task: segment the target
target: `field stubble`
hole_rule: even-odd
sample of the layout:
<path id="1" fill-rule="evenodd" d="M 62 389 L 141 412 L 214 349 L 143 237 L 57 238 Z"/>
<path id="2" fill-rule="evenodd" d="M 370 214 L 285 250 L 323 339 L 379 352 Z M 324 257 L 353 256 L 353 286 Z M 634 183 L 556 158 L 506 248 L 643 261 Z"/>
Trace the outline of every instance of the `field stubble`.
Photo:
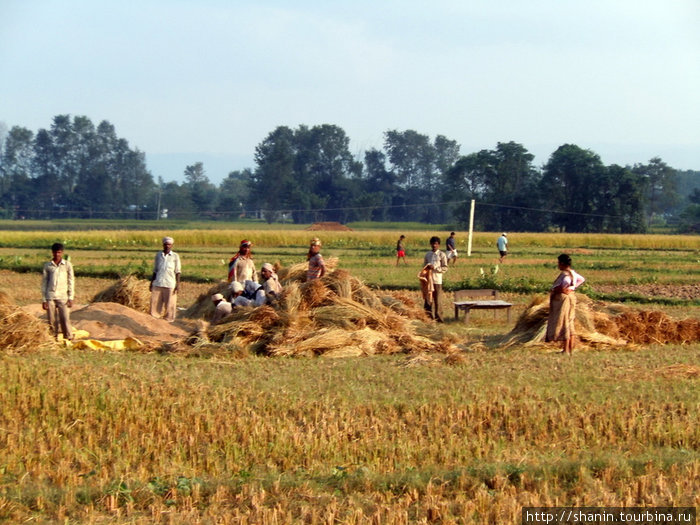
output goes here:
<path id="1" fill-rule="evenodd" d="M 637 351 L 578 352 L 573 359 L 519 349 L 493 352 L 475 343 L 454 366 L 393 356 L 343 360 L 238 358 L 219 354 L 209 359 L 157 355 L 65 352 L 0 357 L 0 520 L 37 522 L 308 523 L 517 523 L 523 505 L 696 505 L 700 504 L 699 345 L 646 347 Z M 472 258 L 462 257 L 445 277 L 452 288 L 463 282 L 512 282 L 528 279 L 545 288 L 556 276 L 555 259 L 559 251 L 573 251 L 576 266 L 592 286 L 660 287 L 671 291 L 700 284 L 698 238 L 513 235 L 511 256 L 495 271 L 494 234 L 480 235 Z M 396 233 L 323 234 L 325 256 L 340 256 L 342 267 L 371 285 L 416 290 L 416 274 L 426 248 L 409 234 L 409 267 L 396 267 L 393 249 Z M 66 233 L 75 266 L 89 272 L 77 279 L 77 302 L 85 302 L 116 281 L 88 275 L 90 270 L 148 269 L 160 233 Z M 187 281 L 188 271 L 211 281 L 223 279 L 233 243 L 252 232 L 180 232 L 176 236 L 185 267 L 180 306 L 187 307 L 212 285 Z M 39 302 L 40 265 L 49 255 L 36 244 L 55 240 L 45 232 L 17 238 L 18 248 L 0 248 L 0 287 L 19 304 Z M 259 232 L 255 260 L 291 264 L 302 261 L 308 232 Z M 448 328 L 472 341 L 507 331 L 502 315 L 475 311 L 468 326 L 451 321 Z M 654 306 L 678 318 L 696 314 L 697 306 Z M 521 311 L 533 294 L 502 293 Z M 445 294 L 444 313 L 450 319 L 450 295 Z"/>
<path id="2" fill-rule="evenodd" d="M 48 519 L 98 520 L 109 515 L 134 522 L 200 519 L 234 523 L 244 518 L 252 522 L 326 521 L 399 523 L 444 521 L 515 523 L 522 505 L 698 505 L 700 457 L 698 366 L 700 346 L 663 351 L 658 348 L 637 352 L 580 354 L 574 361 L 517 351 L 496 354 L 469 352 L 462 366 L 408 366 L 405 357 L 347 360 L 181 360 L 153 355 L 66 353 L 2 359 L 0 385 L 0 517 L 12 520 L 38 515 Z"/>

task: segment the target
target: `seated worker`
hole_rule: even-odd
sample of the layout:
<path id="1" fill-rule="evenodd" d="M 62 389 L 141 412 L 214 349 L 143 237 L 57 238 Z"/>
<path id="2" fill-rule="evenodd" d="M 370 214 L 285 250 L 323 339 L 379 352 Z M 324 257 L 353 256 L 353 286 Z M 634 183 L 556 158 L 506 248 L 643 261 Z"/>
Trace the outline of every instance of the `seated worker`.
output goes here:
<path id="1" fill-rule="evenodd" d="M 234 306 L 259 306 L 265 303 L 265 293 L 263 287 L 257 282 L 250 280 L 246 280 L 244 285 L 242 287 L 242 292 L 237 295 L 232 302 Z M 237 290 L 237 287 L 233 288 Z"/>
<path id="2" fill-rule="evenodd" d="M 277 300 L 282 292 L 282 286 L 274 269 L 273 265 L 269 263 L 266 263 L 262 265 L 261 274 L 263 281 L 263 288 L 266 298 L 266 302 L 271 303 Z"/>
<path id="3" fill-rule="evenodd" d="M 215 311 L 211 321 L 212 324 L 215 324 L 220 321 L 228 315 L 232 313 L 232 306 L 230 302 L 226 301 L 221 293 L 215 293 L 211 298 L 215 306 Z"/>

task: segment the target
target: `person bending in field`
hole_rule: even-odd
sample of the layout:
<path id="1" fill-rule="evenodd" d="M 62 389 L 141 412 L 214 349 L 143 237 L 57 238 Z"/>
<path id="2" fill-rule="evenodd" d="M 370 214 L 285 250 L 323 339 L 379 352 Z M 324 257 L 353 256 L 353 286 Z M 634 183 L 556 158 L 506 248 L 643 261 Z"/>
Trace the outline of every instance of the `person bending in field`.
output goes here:
<path id="1" fill-rule="evenodd" d="M 440 242 L 440 238 L 434 235 L 430 240 L 431 250 L 427 252 L 424 258 L 424 270 L 429 271 L 432 278 L 432 289 L 431 293 L 432 303 L 424 299 L 424 308 L 431 318 L 440 323 L 443 322 L 439 300 L 441 295 L 442 287 L 443 275 L 448 269 L 448 264 L 446 254 L 439 250 Z"/>
<path id="2" fill-rule="evenodd" d="M 72 342 L 73 336 L 70 321 L 70 309 L 73 305 L 74 295 L 74 273 L 72 265 L 69 261 L 63 258 L 64 245 L 60 243 L 54 243 L 51 248 L 53 258 L 43 266 L 41 289 L 42 295 L 42 308 L 47 311 L 49 323 L 54 337 L 58 340 L 59 327 L 64 339 Z"/>
<path id="3" fill-rule="evenodd" d="M 179 255 L 171 250 L 175 240 L 171 237 L 164 237 L 162 241 L 163 243 L 163 250 L 157 253 L 154 260 L 154 270 L 151 279 L 150 287 L 151 295 L 150 313 L 153 317 L 158 318 L 164 317 L 168 322 L 173 322 L 176 314 L 177 295 L 180 285 L 181 263 Z"/>
<path id="4" fill-rule="evenodd" d="M 575 344 L 576 335 L 574 326 L 576 302 L 575 290 L 586 280 L 571 268 L 572 260 L 568 254 L 561 254 L 558 258 L 558 266 L 560 273 L 550 289 L 550 302 L 549 314 L 546 332 L 546 341 L 562 341 L 562 352 L 571 355 Z"/>
<path id="5" fill-rule="evenodd" d="M 228 315 L 232 313 L 232 307 L 231 303 L 225 300 L 224 296 L 220 293 L 215 293 L 211 298 L 215 306 L 215 311 L 211 321 L 212 324 L 216 324 Z"/>
<path id="6" fill-rule="evenodd" d="M 396 266 L 398 266 L 400 260 L 404 260 L 405 266 L 407 263 L 405 256 L 405 235 L 400 235 L 400 236 L 397 242 L 396 249 L 397 257 L 396 262 Z"/>
<path id="7" fill-rule="evenodd" d="M 307 255 L 307 259 L 309 264 L 307 272 L 307 281 L 309 281 L 323 277 L 326 272 L 326 266 L 320 251 L 322 244 L 320 238 L 313 238 L 311 242 L 309 251 Z"/>

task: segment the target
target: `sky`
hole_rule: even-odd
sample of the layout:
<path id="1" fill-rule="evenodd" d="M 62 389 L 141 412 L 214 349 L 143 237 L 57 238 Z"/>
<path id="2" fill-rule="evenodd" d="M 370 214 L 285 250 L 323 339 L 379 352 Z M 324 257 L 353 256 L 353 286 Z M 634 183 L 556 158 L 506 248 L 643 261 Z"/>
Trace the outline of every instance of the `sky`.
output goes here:
<path id="1" fill-rule="evenodd" d="M 368 148 L 382 148 L 385 131 L 411 129 L 434 138 L 438 134 L 459 142 L 462 155 L 496 147 L 498 142 L 517 141 L 535 155 L 535 166 L 542 166 L 557 147 L 568 142 L 596 152 L 606 165 L 644 163 L 657 155 L 674 168 L 700 170 L 700 0 L 400 0 L 255 0 L 0 0 L 0 123 L 37 130 L 50 127 L 54 115 L 86 115 L 96 124 L 105 119 L 115 125 L 117 135 L 146 154 L 147 166 L 156 178 L 181 181 L 185 166 L 201 161 L 211 182 L 218 183 L 231 171 L 254 167 L 255 147 L 278 126 L 334 124 L 344 129 L 351 141 L 351 152 L 361 158 Z"/>

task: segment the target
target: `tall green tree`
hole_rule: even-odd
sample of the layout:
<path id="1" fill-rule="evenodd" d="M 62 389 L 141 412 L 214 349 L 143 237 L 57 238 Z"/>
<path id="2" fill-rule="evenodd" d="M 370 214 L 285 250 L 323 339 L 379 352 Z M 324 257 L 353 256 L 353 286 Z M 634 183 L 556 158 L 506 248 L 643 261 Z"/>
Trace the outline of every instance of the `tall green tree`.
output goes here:
<path id="1" fill-rule="evenodd" d="M 255 156 L 256 167 L 252 178 L 253 200 L 263 211 L 265 219 L 269 222 L 280 220 L 284 209 L 291 209 L 301 201 L 301 209 L 305 209 L 304 200 L 311 197 L 301 188 L 297 188 L 294 175 L 295 161 L 296 156 L 294 132 L 288 126 L 280 126 L 273 131 L 256 147 Z"/>
<path id="2" fill-rule="evenodd" d="M 9 217 L 15 217 L 17 213 L 24 215 L 29 213 L 29 208 L 33 207 L 34 193 L 31 182 L 32 176 L 33 143 L 34 135 L 32 131 L 15 125 L 9 132 L 5 139 L 0 157 L 0 206 L 7 211 L 3 214 Z"/>
<path id="3" fill-rule="evenodd" d="M 238 217 L 247 210 L 251 209 L 250 195 L 253 176 L 251 169 L 244 169 L 230 172 L 226 178 L 220 184 L 218 190 L 218 196 L 216 210 L 219 216 L 230 220 Z"/>
<path id="4" fill-rule="evenodd" d="M 201 214 L 214 210 L 216 203 L 216 198 L 217 192 L 216 188 L 209 180 L 205 172 L 204 167 L 202 162 L 196 162 L 195 164 L 189 165 L 185 168 L 184 175 L 186 181 L 184 185 L 189 192 L 194 209 L 201 218 Z"/>
<path id="5" fill-rule="evenodd" d="M 571 144 L 566 144 L 561 146 L 553 153 L 545 166 L 542 181 L 542 194 L 546 196 L 546 203 L 553 212 L 552 220 L 560 229 L 571 232 L 597 231 L 597 224 L 592 215 L 598 213 L 596 205 L 597 197 L 605 176 L 605 168 L 598 155 L 593 152 Z"/>
<path id="6" fill-rule="evenodd" d="M 647 199 L 648 203 L 647 210 L 647 216 L 648 222 L 650 225 L 655 215 L 663 215 L 673 211 L 676 206 L 680 204 L 681 200 L 678 192 L 679 178 L 677 171 L 669 166 L 658 157 L 654 157 L 646 164 L 634 164 L 633 171 L 647 179 Z"/>

